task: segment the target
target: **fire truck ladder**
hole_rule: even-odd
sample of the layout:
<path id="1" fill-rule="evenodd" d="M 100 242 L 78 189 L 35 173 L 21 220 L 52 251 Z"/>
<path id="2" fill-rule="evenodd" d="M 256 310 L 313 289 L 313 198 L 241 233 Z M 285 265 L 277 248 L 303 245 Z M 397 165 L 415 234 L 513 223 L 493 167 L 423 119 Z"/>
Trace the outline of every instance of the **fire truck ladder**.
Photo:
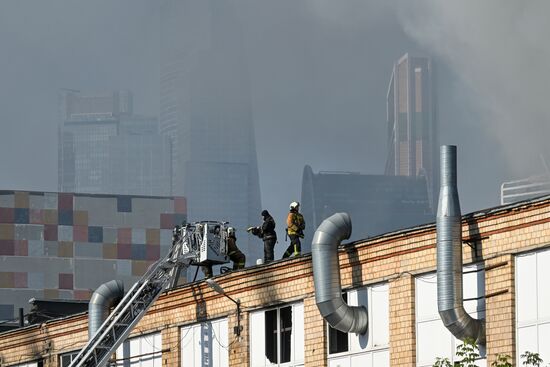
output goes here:
<path id="1" fill-rule="evenodd" d="M 177 241 L 170 250 L 169 254 L 154 265 L 147 272 L 129 291 L 85 346 L 71 363 L 69 367 L 102 367 L 106 365 L 111 356 L 127 337 L 149 308 L 167 287 L 172 287 L 177 284 L 180 272 L 188 267 L 197 255 L 190 252 L 183 254 L 182 241 Z"/>

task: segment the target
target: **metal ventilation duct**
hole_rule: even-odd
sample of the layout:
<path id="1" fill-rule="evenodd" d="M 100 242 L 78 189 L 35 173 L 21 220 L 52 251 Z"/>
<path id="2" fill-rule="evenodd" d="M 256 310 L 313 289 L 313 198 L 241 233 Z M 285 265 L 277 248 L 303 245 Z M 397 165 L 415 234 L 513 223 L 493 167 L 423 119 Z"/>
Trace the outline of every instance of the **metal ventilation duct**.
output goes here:
<path id="1" fill-rule="evenodd" d="M 333 327 L 341 331 L 363 334 L 368 330 L 368 317 L 367 310 L 364 306 L 350 307 L 343 301 L 340 279 L 340 271 L 338 253 L 338 247 L 341 241 L 350 237 L 352 228 L 350 216 L 346 213 L 337 213 L 324 220 L 315 232 L 312 244 L 313 275 L 315 288 L 316 303 L 323 318 Z"/>
<path id="2" fill-rule="evenodd" d="M 93 293 L 89 303 L 88 326 L 88 334 L 89 340 L 93 337 L 102 324 L 107 319 L 111 307 L 112 307 L 122 299 L 124 295 L 124 288 L 122 280 L 113 280 L 99 286 L 94 293 Z"/>
<path id="3" fill-rule="evenodd" d="M 457 187 L 457 175 L 456 146 L 446 145 L 441 147 L 441 183 L 436 223 L 437 229 L 437 287 L 438 309 L 441 318 L 446 328 L 457 338 L 461 340 L 472 338 L 480 344 L 485 344 L 485 321 L 472 318 L 465 310 L 463 304 L 463 293 L 462 272 L 463 268 L 462 249 L 462 234 L 461 213 Z"/>

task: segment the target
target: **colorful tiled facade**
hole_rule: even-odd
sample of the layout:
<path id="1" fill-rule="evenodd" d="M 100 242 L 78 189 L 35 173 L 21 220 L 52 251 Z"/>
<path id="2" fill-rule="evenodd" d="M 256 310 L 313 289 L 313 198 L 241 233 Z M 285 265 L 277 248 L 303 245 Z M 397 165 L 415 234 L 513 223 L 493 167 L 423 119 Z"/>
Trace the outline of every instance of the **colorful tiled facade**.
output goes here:
<path id="1" fill-rule="evenodd" d="M 104 282 L 115 278 L 123 280 L 128 288 L 155 261 L 169 250 L 173 226 L 186 220 L 186 200 L 182 197 L 158 197 L 15 191 L 0 191 L 0 319 L 11 319 L 20 307 L 28 308 L 28 299 L 36 298 L 88 299 L 94 289 Z"/>

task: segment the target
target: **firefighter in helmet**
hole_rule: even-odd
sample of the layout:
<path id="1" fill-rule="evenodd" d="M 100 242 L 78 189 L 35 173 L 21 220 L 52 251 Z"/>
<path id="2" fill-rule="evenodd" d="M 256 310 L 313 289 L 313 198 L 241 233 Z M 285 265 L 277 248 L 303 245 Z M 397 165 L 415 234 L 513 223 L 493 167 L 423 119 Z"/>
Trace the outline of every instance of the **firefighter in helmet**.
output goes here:
<path id="1" fill-rule="evenodd" d="M 304 237 L 305 222 L 303 217 L 299 210 L 300 204 L 297 202 L 292 202 L 290 205 L 290 209 L 287 218 L 287 233 L 289 238 L 291 242 L 289 246 L 283 256 L 284 259 L 292 255 L 297 256 L 301 255 L 301 243 L 300 239 Z"/>

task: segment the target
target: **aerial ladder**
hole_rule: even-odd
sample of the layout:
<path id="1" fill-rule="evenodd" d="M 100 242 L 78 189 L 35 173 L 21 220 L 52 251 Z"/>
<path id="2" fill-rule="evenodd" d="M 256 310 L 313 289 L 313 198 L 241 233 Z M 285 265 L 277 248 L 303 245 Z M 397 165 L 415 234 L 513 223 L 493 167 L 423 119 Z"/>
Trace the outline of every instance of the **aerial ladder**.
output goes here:
<path id="1" fill-rule="evenodd" d="M 118 347 L 122 344 L 135 326 L 164 291 L 176 286 L 182 272 L 186 272 L 187 268 L 192 265 L 210 265 L 227 263 L 229 259 L 227 254 L 228 222 L 204 221 L 175 227 L 172 242 L 172 246 L 168 254 L 149 268 L 139 281 L 135 283 L 84 347 L 71 363 L 69 367 L 101 367 L 105 366 Z"/>

